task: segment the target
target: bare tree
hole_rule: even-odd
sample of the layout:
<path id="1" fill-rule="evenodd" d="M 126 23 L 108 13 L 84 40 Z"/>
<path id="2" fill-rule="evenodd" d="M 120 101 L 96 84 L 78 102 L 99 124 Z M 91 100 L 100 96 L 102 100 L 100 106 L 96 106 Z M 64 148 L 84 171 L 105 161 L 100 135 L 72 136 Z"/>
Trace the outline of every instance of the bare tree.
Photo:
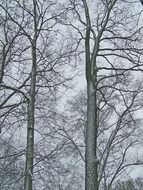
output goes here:
<path id="1" fill-rule="evenodd" d="M 73 0 L 69 1 L 70 4 L 74 22 L 73 22 L 71 18 L 68 21 L 63 19 L 63 23 L 68 26 L 75 29 L 80 37 L 85 41 L 84 49 L 85 53 L 86 72 L 87 88 L 87 125 L 86 132 L 85 169 L 86 167 L 85 176 L 85 190 L 98 190 L 99 186 L 99 180 L 100 176 L 98 176 L 99 172 L 98 168 L 100 167 L 100 157 L 98 154 L 98 142 L 100 130 L 100 126 L 98 122 L 99 117 L 100 113 L 100 109 L 98 99 L 100 94 L 103 98 L 103 107 L 109 105 L 110 108 L 116 110 L 112 104 L 109 104 L 109 97 L 112 97 L 112 93 L 116 92 L 115 94 L 121 93 L 121 95 L 125 104 L 126 108 L 121 115 L 117 112 L 120 116 L 117 126 L 122 121 L 122 117 L 124 117 L 130 111 L 128 111 L 134 102 L 134 94 L 130 106 L 124 99 L 124 93 L 125 89 L 122 89 L 118 82 L 120 80 L 124 81 L 124 78 L 128 75 L 128 71 L 142 71 L 142 63 L 141 59 L 142 55 L 142 48 L 140 48 L 140 43 L 142 40 L 142 33 L 141 31 L 142 27 L 138 27 L 137 23 L 140 13 L 134 14 L 129 6 L 131 2 L 113 1 L 104 1 L 100 2 L 86 1 L 87 0 L 80 1 Z M 105 94 L 106 90 L 110 91 L 109 96 L 106 97 Z M 134 18 L 134 24 L 131 23 Z M 113 133 L 117 133 L 115 131 L 113 129 Z M 109 83 L 110 79 L 113 82 Z M 107 84 L 104 86 L 105 82 Z M 126 91 L 130 92 L 129 90 Z"/>

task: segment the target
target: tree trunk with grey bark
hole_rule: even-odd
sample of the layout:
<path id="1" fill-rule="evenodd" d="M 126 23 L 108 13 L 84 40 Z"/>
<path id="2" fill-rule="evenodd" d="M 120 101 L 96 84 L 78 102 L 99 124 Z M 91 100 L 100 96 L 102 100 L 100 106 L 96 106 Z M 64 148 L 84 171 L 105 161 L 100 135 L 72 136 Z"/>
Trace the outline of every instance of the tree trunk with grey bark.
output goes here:
<path id="1" fill-rule="evenodd" d="M 35 109 L 35 98 L 36 80 L 37 63 L 36 56 L 36 48 L 37 34 L 37 30 L 36 13 L 36 2 L 37 1 L 33 0 L 34 12 L 34 35 L 33 39 L 31 43 L 32 59 L 32 65 L 31 80 L 30 91 L 30 95 L 28 105 L 28 118 L 27 135 L 27 149 L 26 158 L 25 173 L 24 190 L 32 190 L 33 172 L 33 166 L 34 148 L 34 127 L 35 119 L 34 115 Z"/>
<path id="2" fill-rule="evenodd" d="M 98 170 L 97 172 L 98 164 L 96 147 L 97 141 L 97 134 L 98 128 L 96 123 L 97 117 L 96 98 L 96 94 L 94 90 L 94 85 L 92 81 L 87 81 L 87 120 L 86 139 L 86 174 L 85 178 L 86 178 L 85 190 L 98 190 Z"/>
<path id="3" fill-rule="evenodd" d="M 86 69 L 87 89 L 87 121 L 86 136 L 85 163 L 85 190 L 98 190 L 98 173 L 97 169 L 98 169 L 97 148 L 97 135 L 98 131 L 97 120 L 97 115 L 96 96 L 96 69 L 95 71 L 96 63 L 96 55 L 94 58 L 94 55 L 90 56 L 90 39 L 91 25 L 88 7 L 86 1 L 83 1 L 85 12 L 86 19 L 87 23 L 86 29 L 85 48 Z"/>

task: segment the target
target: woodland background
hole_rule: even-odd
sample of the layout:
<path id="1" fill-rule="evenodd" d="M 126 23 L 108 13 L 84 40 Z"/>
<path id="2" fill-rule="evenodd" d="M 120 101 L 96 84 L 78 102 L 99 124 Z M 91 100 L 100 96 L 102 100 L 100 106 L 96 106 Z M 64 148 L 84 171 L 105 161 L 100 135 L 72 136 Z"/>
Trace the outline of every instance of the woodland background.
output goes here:
<path id="1" fill-rule="evenodd" d="M 143 8 L 140 1 L 126 0 L 59 0 L 0 0 L 0 133 L 0 190 L 7 190 L 75 190 L 89 190 L 141 190 L 143 186 L 142 172 L 143 156 L 143 113 Z M 92 153 L 88 147 L 92 147 L 96 151 L 97 164 L 94 169 L 99 174 L 95 176 L 96 187 L 88 188 L 85 181 L 89 177 L 85 173 L 85 163 L 88 171 L 92 170 L 86 161 L 92 159 Z M 95 136 L 86 132 L 90 124 L 95 128 Z M 89 143 L 96 139 L 96 141 L 85 148 L 86 142 L 85 137 Z M 93 96 L 95 105 L 89 102 Z M 85 159 L 85 151 L 87 156 Z"/>

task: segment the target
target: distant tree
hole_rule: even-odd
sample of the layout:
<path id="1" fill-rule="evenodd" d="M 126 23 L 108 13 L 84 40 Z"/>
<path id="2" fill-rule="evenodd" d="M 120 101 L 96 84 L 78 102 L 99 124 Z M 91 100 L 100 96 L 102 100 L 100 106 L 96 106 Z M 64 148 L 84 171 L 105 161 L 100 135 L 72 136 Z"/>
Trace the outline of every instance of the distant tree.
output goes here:
<path id="1" fill-rule="evenodd" d="M 1 153 L 0 160 L 0 189 L 4 190 L 8 190 L 8 189 L 12 190 L 17 189 L 23 189 L 23 173 L 24 175 L 23 168 L 23 160 L 22 158 L 25 153 L 24 149 L 20 151 L 14 147 L 14 143 L 13 140 L 7 138 L 7 139 L 0 138 L 0 155 Z"/>
<path id="2" fill-rule="evenodd" d="M 143 185 L 143 181 L 142 178 L 138 178 L 136 179 L 131 179 L 123 181 L 117 181 L 116 185 L 115 186 L 112 190 L 141 190 Z"/>

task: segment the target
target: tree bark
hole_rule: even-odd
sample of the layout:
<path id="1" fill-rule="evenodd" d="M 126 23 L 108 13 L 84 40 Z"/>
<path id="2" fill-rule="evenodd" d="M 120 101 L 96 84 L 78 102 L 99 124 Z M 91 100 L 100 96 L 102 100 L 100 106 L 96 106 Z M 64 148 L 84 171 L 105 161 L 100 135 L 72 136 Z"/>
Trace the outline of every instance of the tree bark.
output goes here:
<path id="1" fill-rule="evenodd" d="M 86 29 L 85 48 L 86 69 L 87 89 L 87 121 L 86 136 L 86 140 L 85 145 L 86 143 L 85 154 L 85 190 L 98 190 L 98 167 L 97 150 L 96 152 L 97 146 L 97 135 L 98 131 L 97 120 L 97 115 L 96 96 L 96 69 L 95 71 L 96 63 L 96 56 L 94 55 L 90 56 L 90 39 L 91 25 L 89 12 L 88 7 L 86 0 L 83 1 L 84 6 L 86 19 L 87 23 Z"/>
<path id="2" fill-rule="evenodd" d="M 37 34 L 37 30 L 36 13 L 36 2 L 37 1 L 33 0 L 34 12 L 34 36 L 31 43 L 32 59 L 32 65 L 31 80 L 30 91 L 30 95 L 28 105 L 28 118 L 27 135 L 27 149 L 26 158 L 25 171 L 25 175 L 24 190 L 32 190 L 33 172 L 33 166 L 34 148 L 34 131 L 35 115 L 34 117 L 35 109 L 35 98 L 36 80 L 37 63 L 36 56 L 36 48 Z"/>
<path id="3" fill-rule="evenodd" d="M 89 81 L 87 81 L 87 120 L 86 139 L 86 159 L 86 163 L 85 161 L 86 167 L 85 186 L 85 190 L 98 190 L 98 162 L 96 150 L 97 144 L 97 134 L 98 130 L 97 121 L 97 117 L 96 98 L 96 94 L 94 90 L 93 90 L 94 85 L 93 82 Z"/>

